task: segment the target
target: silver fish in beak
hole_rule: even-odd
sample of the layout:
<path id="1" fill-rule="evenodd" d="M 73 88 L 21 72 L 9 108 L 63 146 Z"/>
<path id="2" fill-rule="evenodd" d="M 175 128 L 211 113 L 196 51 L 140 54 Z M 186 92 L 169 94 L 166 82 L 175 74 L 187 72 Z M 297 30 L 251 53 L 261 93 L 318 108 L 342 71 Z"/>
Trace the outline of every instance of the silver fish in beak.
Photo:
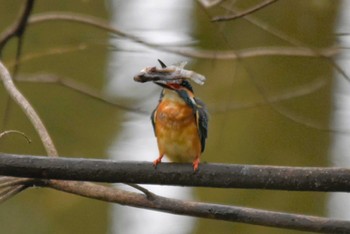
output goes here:
<path id="1" fill-rule="evenodd" d="M 187 62 L 183 62 L 176 66 L 177 65 L 166 66 L 162 61 L 158 59 L 158 60 L 162 68 L 152 67 L 147 67 L 141 70 L 138 74 L 134 76 L 134 80 L 141 83 L 151 81 L 155 82 L 158 81 L 166 83 L 169 82 L 176 83 L 180 83 L 184 79 L 188 79 L 200 85 L 203 85 L 206 79 L 204 76 L 193 71 L 184 69 Z"/>

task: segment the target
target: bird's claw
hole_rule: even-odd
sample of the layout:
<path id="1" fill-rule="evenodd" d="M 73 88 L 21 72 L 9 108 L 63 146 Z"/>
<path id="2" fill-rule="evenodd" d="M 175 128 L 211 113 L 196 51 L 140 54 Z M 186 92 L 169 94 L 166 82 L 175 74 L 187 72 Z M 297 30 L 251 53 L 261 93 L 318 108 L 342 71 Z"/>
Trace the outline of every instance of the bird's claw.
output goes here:
<path id="1" fill-rule="evenodd" d="M 200 161 L 199 158 L 196 158 L 193 162 L 193 167 L 195 173 L 198 169 Z"/>
<path id="2" fill-rule="evenodd" d="M 157 159 L 153 161 L 153 166 L 156 168 L 158 164 L 162 163 L 161 162 L 161 158 L 157 158 Z"/>

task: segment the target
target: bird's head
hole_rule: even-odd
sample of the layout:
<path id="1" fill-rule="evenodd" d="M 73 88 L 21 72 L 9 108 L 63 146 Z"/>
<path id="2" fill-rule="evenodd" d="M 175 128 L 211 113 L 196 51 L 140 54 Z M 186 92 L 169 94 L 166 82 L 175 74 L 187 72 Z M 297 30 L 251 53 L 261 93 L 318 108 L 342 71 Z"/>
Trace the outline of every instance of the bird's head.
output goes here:
<path id="1" fill-rule="evenodd" d="M 178 91 L 191 93 L 193 96 L 193 89 L 191 85 L 188 81 L 189 77 L 183 76 L 190 74 L 190 76 L 196 76 L 197 74 L 191 71 L 184 70 L 180 67 L 173 66 L 167 67 L 162 61 L 158 59 L 158 60 L 162 68 L 152 67 L 147 67 L 143 69 L 137 74 L 134 76 L 134 80 L 138 82 L 145 82 L 152 81 L 163 88 L 179 92 Z"/>
<path id="2" fill-rule="evenodd" d="M 187 80 L 183 79 L 177 79 L 179 80 L 169 81 L 164 80 L 154 81 L 154 83 L 164 88 L 175 91 L 181 91 L 181 90 L 192 93 L 193 95 L 193 90 L 192 86 Z"/>

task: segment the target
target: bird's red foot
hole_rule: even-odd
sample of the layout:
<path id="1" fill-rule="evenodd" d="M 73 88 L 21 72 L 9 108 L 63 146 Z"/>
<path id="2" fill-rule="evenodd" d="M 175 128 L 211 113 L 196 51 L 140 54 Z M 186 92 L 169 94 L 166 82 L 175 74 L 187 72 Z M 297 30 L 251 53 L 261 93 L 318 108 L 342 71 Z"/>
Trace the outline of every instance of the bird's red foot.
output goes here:
<path id="1" fill-rule="evenodd" d="M 197 171 L 199 166 L 200 161 L 199 157 L 197 158 L 193 161 L 193 167 L 194 171 Z"/>
<path id="2" fill-rule="evenodd" d="M 153 161 L 153 166 L 156 168 L 158 164 L 162 163 L 161 162 L 161 159 L 163 158 L 160 157 L 158 158 L 157 159 Z"/>

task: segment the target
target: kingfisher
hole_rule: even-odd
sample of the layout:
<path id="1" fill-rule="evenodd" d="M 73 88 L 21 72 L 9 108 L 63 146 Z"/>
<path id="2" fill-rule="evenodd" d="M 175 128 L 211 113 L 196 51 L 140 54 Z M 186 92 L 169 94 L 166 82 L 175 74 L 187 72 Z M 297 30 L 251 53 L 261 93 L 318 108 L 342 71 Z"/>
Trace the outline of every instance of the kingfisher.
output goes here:
<path id="1" fill-rule="evenodd" d="M 205 78 L 198 74 L 188 70 L 183 69 L 184 64 L 180 67 L 171 66 L 167 67 L 162 61 L 158 60 L 163 68 L 150 67 L 143 70 L 133 79 L 140 82 L 152 81 L 163 88 L 160 97 L 158 105 L 151 114 L 151 119 L 154 132 L 157 139 L 159 154 L 157 159 L 152 163 L 155 167 L 160 163 L 165 154 L 171 161 L 180 162 L 192 162 L 194 171 L 198 170 L 201 155 L 205 148 L 208 129 L 208 113 L 204 103 L 199 99 L 195 97 L 193 89 L 188 79 L 197 80 L 197 83 L 202 82 Z"/>

